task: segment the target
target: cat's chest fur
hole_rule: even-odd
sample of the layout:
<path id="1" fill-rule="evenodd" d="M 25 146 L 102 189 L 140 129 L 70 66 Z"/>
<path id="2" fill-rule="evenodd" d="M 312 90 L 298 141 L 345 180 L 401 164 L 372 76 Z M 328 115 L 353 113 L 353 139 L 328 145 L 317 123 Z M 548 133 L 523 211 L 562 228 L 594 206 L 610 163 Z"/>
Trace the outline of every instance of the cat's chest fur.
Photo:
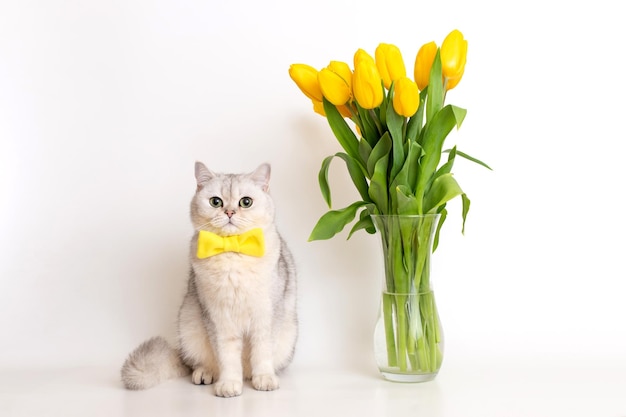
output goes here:
<path id="1" fill-rule="evenodd" d="M 229 252 L 204 259 L 199 259 L 193 256 L 197 247 L 196 238 L 193 239 L 191 244 L 192 264 L 198 296 L 202 304 L 210 310 L 232 314 L 240 319 L 250 319 L 262 309 L 266 307 L 264 300 L 270 301 L 274 279 L 274 270 L 279 256 L 280 246 L 279 239 L 275 230 L 264 230 L 266 253 L 261 257 L 256 257 Z"/>

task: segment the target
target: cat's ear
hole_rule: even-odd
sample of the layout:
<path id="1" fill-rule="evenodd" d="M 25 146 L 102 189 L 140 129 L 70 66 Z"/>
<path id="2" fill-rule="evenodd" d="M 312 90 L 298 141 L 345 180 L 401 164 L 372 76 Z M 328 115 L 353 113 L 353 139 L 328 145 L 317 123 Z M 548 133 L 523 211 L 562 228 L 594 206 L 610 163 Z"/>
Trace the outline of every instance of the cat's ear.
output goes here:
<path id="1" fill-rule="evenodd" d="M 195 174 L 197 185 L 197 190 L 200 190 L 206 182 L 215 177 L 215 174 L 211 171 L 201 162 L 195 162 Z"/>
<path id="2" fill-rule="evenodd" d="M 263 189 L 264 193 L 269 191 L 269 184 L 271 169 L 270 165 L 267 163 L 262 163 L 251 175 L 251 177 L 256 184 Z"/>

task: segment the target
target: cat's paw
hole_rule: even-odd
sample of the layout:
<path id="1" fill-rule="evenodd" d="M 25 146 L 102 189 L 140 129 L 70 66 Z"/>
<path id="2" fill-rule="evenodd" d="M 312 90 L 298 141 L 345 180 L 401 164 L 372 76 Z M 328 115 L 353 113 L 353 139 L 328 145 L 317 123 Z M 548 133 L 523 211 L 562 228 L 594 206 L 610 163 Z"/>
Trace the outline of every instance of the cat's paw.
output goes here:
<path id="1" fill-rule="evenodd" d="M 252 384 L 255 389 L 261 391 L 270 391 L 275 390 L 279 388 L 279 380 L 277 376 L 273 374 L 263 374 L 259 375 L 254 375 L 252 378 Z"/>
<path id="2" fill-rule="evenodd" d="M 192 374 L 192 382 L 196 385 L 209 385 L 213 383 L 213 374 L 204 368 L 195 368 Z"/>
<path id="3" fill-rule="evenodd" d="M 226 380 L 224 381 L 218 381 L 215 385 L 215 395 L 221 397 L 226 397 L 224 398 L 232 397 L 242 395 L 243 385 L 242 381 L 232 380 Z"/>

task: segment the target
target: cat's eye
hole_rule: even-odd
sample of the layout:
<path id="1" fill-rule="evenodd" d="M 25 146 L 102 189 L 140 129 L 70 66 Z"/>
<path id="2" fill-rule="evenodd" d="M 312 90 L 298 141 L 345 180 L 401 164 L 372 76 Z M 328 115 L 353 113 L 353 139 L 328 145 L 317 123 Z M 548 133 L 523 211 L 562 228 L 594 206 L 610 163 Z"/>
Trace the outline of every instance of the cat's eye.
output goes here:
<path id="1" fill-rule="evenodd" d="M 248 197 L 242 197 L 239 202 L 239 206 L 243 208 L 248 208 L 252 206 L 253 202 L 252 198 Z"/>
<path id="2" fill-rule="evenodd" d="M 213 207 L 218 208 L 223 206 L 223 202 L 221 198 L 217 197 L 211 197 L 209 200 L 210 205 Z"/>

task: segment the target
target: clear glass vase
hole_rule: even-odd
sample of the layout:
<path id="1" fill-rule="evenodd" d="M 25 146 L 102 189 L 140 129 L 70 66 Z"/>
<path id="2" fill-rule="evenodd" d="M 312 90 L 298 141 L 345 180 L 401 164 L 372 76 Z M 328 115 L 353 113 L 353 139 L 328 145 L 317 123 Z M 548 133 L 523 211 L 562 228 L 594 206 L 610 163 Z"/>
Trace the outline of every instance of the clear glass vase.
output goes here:
<path id="1" fill-rule="evenodd" d="M 380 310 L 374 336 L 374 349 L 379 370 L 385 379 L 398 382 L 424 382 L 434 379 L 442 364 L 444 347 L 443 334 L 435 301 L 430 274 L 430 263 L 434 238 L 440 215 L 436 214 L 427 215 L 371 215 L 382 244 L 384 263 L 384 275 Z"/>

